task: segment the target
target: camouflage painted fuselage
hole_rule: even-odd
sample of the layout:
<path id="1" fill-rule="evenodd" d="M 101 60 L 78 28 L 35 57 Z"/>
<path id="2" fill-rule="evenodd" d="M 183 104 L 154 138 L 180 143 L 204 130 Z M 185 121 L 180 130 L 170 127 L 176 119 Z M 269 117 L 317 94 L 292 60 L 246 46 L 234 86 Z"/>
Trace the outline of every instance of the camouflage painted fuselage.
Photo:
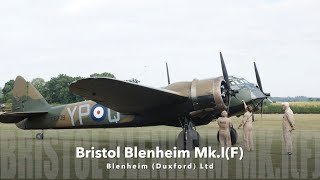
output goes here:
<path id="1" fill-rule="evenodd" d="M 93 101 L 84 101 L 77 103 L 51 107 L 48 109 L 48 113 L 31 119 L 26 119 L 16 124 L 18 128 L 25 129 L 58 129 L 81 128 L 100 128 L 123 127 L 142 126 L 145 125 L 145 126 L 149 125 L 140 121 L 144 118 L 138 116 L 132 115 L 127 115 L 116 112 L 108 108 L 102 106 Z M 149 124 L 150 125 L 155 125 L 154 124 Z"/>

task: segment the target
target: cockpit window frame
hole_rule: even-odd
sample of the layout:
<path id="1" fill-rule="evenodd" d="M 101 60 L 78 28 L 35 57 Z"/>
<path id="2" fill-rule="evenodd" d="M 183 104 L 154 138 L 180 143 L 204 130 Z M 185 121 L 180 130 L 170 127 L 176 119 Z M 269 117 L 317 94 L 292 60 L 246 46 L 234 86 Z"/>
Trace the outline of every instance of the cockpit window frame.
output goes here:
<path id="1" fill-rule="evenodd" d="M 237 82 L 234 81 L 234 79 L 229 79 L 230 83 L 231 89 L 240 89 L 240 87 L 237 83 Z"/>
<path id="2" fill-rule="evenodd" d="M 246 85 L 250 85 L 253 84 L 249 82 L 245 79 L 241 77 L 238 77 L 230 76 L 230 83 L 233 88 L 239 89 L 244 86 Z"/>

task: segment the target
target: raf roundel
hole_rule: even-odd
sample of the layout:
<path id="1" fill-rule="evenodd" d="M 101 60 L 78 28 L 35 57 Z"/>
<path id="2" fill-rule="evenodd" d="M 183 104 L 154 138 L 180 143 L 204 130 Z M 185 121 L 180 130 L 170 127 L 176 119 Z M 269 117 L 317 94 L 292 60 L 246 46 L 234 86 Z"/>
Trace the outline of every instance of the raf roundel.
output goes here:
<path id="1" fill-rule="evenodd" d="M 103 121 L 105 118 L 107 114 L 107 108 L 105 108 L 105 107 L 98 104 L 97 104 L 93 106 L 91 110 L 91 117 L 94 121 L 99 122 Z"/>

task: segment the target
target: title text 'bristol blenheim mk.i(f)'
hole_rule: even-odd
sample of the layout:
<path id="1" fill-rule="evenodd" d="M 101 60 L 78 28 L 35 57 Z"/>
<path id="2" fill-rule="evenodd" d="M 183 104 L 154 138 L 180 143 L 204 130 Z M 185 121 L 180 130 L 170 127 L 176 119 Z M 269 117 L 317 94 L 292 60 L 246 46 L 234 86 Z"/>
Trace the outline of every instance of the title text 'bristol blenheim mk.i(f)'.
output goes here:
<path id="1" fill-rule="evenodd" d="M 227 110 L 230 116 L 238 116 L 244 113 L 243 100 L 248 104 L 251 104 L 256 110 L 262 109 L 263 101 L 271 95 L 263 92 L 260 77 L 255 64 L 255 70 L 258 86 L 239 77 L 229 76 L 221 52 L 220 57 L 223 76 L 201 80 L 195 79 L 191 81 L 170 83 L 169 74 L 167 70 L 169 86 L 161 88 L 152 88 L 137 84 L 110 78 L 90 78 L 78 80 L 70 85 L 70 90 L 74 93 L 90 100 L 76 103 L 56 106 L 49 105 L 40 93 L 35 89 L 33 85 L 26 81 L 20 76 L 16 78 L 13 91 L 12 112 L 4 113 L 0 114 L 0 122 L 5 123 L 15 123 L 20 129 L 42 129 L 99 128 L 133 127 L 137 127 L 163 125 L 179 127 L 183 129 L 178 137 L 178 147 L 184 149 L 199 146 L 200 138 L 199 134 L 195 131 L 195 126 L 205 125 L 209 123 L 214 119 L 218 118 L 223 110 Z M 232 142 L 236 144 L 236 132 L 232 127 Z M 43 139 L 43 131 L 37 134 L 37 139 Z"/>

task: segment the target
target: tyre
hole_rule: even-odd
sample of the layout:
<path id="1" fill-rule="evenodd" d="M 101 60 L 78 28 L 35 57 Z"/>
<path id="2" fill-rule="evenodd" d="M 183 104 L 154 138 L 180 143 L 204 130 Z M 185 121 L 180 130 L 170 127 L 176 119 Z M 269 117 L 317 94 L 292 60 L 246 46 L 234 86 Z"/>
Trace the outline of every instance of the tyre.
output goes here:
<path id="1" fill-rule="evenodd" d="M 44 136 L 44 134 L 42 133 L 37 133 L 36 135 L 36 139 L 41 140 L 43 140 Z"/>
<path id="2" fill-rule="evenodd" d="M 235 145 L 237 142 L 238 134 L 237 136 L 237 131 L 232 127 L 230 127 L 231 142 L 232 145 Z M 219 139 L 219 130 L 217 133 L 217 138 L 218 142 L 220 142 Z"/>
<path id="3" fill-rule="evenodd" d="M 232 145 L 235 145 L 237 142 L 238 134 L 237 136 L 237 132 L 232 126 L 230 129 L 231 141 Z"/>

